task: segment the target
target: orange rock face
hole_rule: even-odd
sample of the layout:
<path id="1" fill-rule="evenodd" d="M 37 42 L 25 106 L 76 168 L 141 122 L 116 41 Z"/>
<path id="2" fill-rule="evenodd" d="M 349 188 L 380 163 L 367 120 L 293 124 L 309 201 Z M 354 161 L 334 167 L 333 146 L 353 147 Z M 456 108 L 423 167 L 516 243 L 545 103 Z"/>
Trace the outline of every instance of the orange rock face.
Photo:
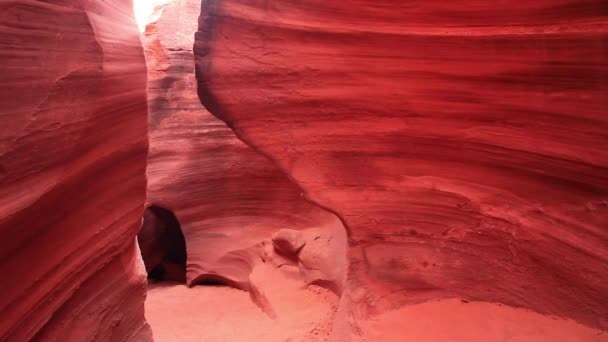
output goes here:
<path id="1" fill-rule="evenodd" d="M 605 149 L 608 138 L 608 66 L 608 15 L 604 1 L 563 0 L 466 2 L 452 1 L 319 1 L 315 0 L 259 1 L 203 1 L 195 47 L 199 94 L 203 104 L 254 149 L 268 157 L 303 190 L 305 197 L 340 216 L 349 231 L 349 259 L 348 302 L 355 319 L 363 319 L 415 302 L 448 297 L 459 297 L 476 301 L 499 302 L 574 319 L 590 326 L 608 328 L 608 154 Z"/>
<path id="2" fill-rule="evenodd" d="M 145 272 L 135 240 L 141 221 L 145 199 L 146 183 L 145 175 L 147 143 L 145 63 L 129 1 L 115 0 L 96 1 L 17 1 L 0 3 L 0 64 L 2 79 L 0 86 L 1 127 L 0 132 L 0 273 L 0 341 L 151 341 L 150 330 L 144 319 Z"/>

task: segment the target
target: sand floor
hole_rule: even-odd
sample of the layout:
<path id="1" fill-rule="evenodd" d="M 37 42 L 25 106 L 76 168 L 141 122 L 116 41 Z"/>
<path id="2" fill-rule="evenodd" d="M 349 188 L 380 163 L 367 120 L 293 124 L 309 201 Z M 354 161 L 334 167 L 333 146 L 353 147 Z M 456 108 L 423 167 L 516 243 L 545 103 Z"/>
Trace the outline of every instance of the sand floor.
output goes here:
<path id="1" fill-rule="evenodd" d="M 276 320 L 272 320 L 252 302 L 247 292 L 223 286 L 196 286 L 191 289 L 182 284 L 150 284 L 146 304 L 146 317 L 152 328 L 155 342 L 241 342 L 327 341 L 337 303 L 334 295 L 320 288 L 299 289 L 295 296 L 292 288 L 287 291 L 276 290 L 269 298 L 277 314 Z M 392 311 L 358 323 L 366 335 L 357 337 L 352 341 L 385 342 L 409 341 L 422 342 L 608 342 L 608 333 L 603 333 L 570 321 L 542 315 L 528 310 L 487 303 L 467 303 L 454 299 L 408 306 Z"/>
<path id="2" fill-rule="evenodd" d="M 456 299 L 451 299 L 408 306 L 385 313 L 361 324 L 364 331 L 368 332 L 367 341 L 398 342 L 405 341 L 428 342 L 601 342 L 608 341 L 608 333 L 595 330 L 579 324 L 573 321 L 542 315 L 528 310 L 510 307 L 494 303 L 472 302 L 466 303 Z"/>
<path id="3" fill-rule="evenodd" d="M 278 341 L 326 341 L 331 328 L 332 316 L 336 309 L 337 297 L 325 289 L 315 287 L 314 289 L 297 289 L 297 295 L 287 296 L 295 290 L 283 292 L 277 290 L 269 298 L 277 317 L 273 320 L 251 301 L 249 293 L 226 286 L 196 286 L 189 288 L 184 285 L 165 285 L 149 285 L 146 307 L 146 318 L 153 330 L 154 340 L 158 342 L 232 342 L 263 341 L 267 342 Z"/>

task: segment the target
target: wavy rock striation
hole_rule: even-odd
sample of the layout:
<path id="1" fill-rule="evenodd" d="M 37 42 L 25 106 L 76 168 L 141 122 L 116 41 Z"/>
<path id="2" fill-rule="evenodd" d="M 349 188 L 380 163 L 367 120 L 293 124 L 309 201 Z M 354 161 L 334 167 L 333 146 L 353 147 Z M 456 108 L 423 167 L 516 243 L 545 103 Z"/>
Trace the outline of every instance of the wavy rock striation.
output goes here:
<path id="1" fill-rule="evenodd" d="M 347 303 L 358 320 L 412 303 L 438 298 L 457 297 L 477 301 L 499 302 L 574 319 L 594 327 L 608 329 L 608 154 L 605 148 L 608 138 L 608 44 L 608 12 L 604 1 L 557 0 L 476 2 L 347 0 L 343 1 L 293 0 L 271 1 L 227 0 L 203 2 L 195 46 L 199 94 L 205 107 L 231 127 L 242 140 L 271 159 L 304 190 L 305 197 L 338 214 L 348 227 L 350 264 Z"/>
<path id="2" fill-rule="evenodd" d="M 52 1 L 13 0 L 0 3 L 0 54 L 2 81 L 0 85 L 1 122 L 0 139 L 0 271 L 3 275 L 0 288 L 0 341 L 151 341 L 151 332 L 144 318 L 145 274 L 135 239 L 144 209 L 146 182 L 145 174 L 147 143 L 145 62 L 131 8 L 131 2 L 126 0 Z"/>

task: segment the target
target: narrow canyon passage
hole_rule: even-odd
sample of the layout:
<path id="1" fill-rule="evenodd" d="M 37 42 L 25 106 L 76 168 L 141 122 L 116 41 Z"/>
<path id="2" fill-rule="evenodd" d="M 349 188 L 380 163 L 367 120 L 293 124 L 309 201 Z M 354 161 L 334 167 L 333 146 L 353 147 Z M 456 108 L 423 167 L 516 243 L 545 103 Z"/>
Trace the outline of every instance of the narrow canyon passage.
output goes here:
<path id="1" fill-rule="evenodd" d="M 202 341 L 425 342 L 608 342 L 608 140 L 608 8 L 605 0 L 470 1 L 410 0 L 9 0 L 0 2 L 0 174 L 0 273 L 0 342 L 198 342 Z"/>
<path id="2" fill-rule="evenodd" d="M 150 129 L 149 184 L 148 201 L 169 206 L 183 220 L 188 250 L 188 285 L 153 284 L 149 287 L 146 314 L 158 341 L 242 340 L 299 341 L 399 341 L 410 338 L 419 341 L 604 341 L 607 337 L 599 331 L 571 320 L 575 318 L 595 327 L 604 327 L 604 303 L 588 302 L 605 292 L 601 286 L 568 291 L 573 284 L 554 275 L 543 249 L 536 253 L 525 247 L 526 241 L 551 244 L 556 253 L 568 253 L 567 243 L 539 240 L 533 231 L 522 232 L 521 214 L 528 217 L 528 193 L 505 194 L 499 184 L 511 181 L 543 188 L 543 181 L 529 179 L 530 175 L 493 172 L 493 186 L 482 184 L 489 168 L 474 159 L 503 148 L 520 149 L 510 141 L 486 142 L 488 151 L 462 147 L 482 139 L 470 136 L 465 143 L 454 140 L 454 132 L 490 119 L 480 117 L 457 123 L 458 110 L 473 113 L 479 109 L 458 104 L 441 118 L 445 133 L 422 128 L 419 134 L 438 134 L 425 142 L 416 137 L 417 120 L 408 111 L 434 111 L 414 102 L 434 82 L 447 95 L 458 82 L 433 79 L 450 73 L 449 64 L 462 68 L 453 58 L 466 58 L 466 53 L 418 27 L 377 28 L 391 31 L 392 36 L 378 35 L 371 46 L 357 46 L 347 35 L 357 35 L 368 41 L 367 32 L 351 31 L 350 22 L 339 22 L 339 16 L 354 12 L 349 6 L 284 3 L 265 7 L 255 3 L 177 0 L 160 2 L 142 35 L 148 66 Z M 312 228 L 346 240 L 344 222 L 352 233 L 348 247 L 329 255 L 325 245 L 312 259 L 342 279 L 325 275 L 313 280 L 303 259 L 286 257 L 276 236 L 279 229 L 292 235 Z M 446 163 L 441 166 L 471 173 L 474 180 L 443 175 L 429 160 L 408 149 L 409 144 Z M 350 97 L 368 82 L 377 83 L 384 108 Z M 480 50 L 476 46 L 495 34 L 479 32 L 480 39 L 463 38 L 462 43 L 486 55 L 500 54 L 502 45 Z M 448 141 L 471 154 L 458 161 L 439 152 Z M 496 56 L 487 68 L 503 72 L 506 80 L 524 65 L 501 69 L 506 62 Z M 521 200 L 506 217 L 495 193 Z M 421 53 L 388 51 L 384 44 L 421 45 Z M 383 60 L 395 54 L 403 59 L 412 58 L 421 65 L 400 67 Z M 514 48 L 528 50 L 525 30 L 506 42 Z M 391 87 L 411 95 L 411 103 L 402 103 L 384 90 Z M 435 60 L 423 52 L 436 48 L 451 58 Z M 605 240 L 588 246 L 605 260 Z M 483 99 L 489 95 L 467 84 L 468 96 Z M 381 10 L 365 20 L 397 20 Z M 376 58 L 380 61 L 374 75 L 361 69 Z M 323 9 L 338 16 L 324 22 L 315 17 Z M 527 218 L 538 229 L 553 217 Z M 428 43 L 403 38 L 399 35 L 428 35 Z M 362 116 L 365 127 L 353 121 L 361 109 L 376 115 Z M 538 289 L 544 285 L 562 293 L 563 299 Z M 590 166 L 600 185 L 606 180 L 600 169 Z M 351 67 L 333 64 L 332 59 L 351 59 Z M 424 82 L 412 86 L 405 76 L 421 78 Z M 376 55 L 358 57 L 362 50 L 371 47 Z M 603 211 L 602 195 L 598 193 L 594 207 Z M 166 313 L 187 319 L 171 323 Z M 514 92 L 498 80 L 497 90 Z M 310 239 L 302 244 L 304 253 L 312 247 Z M 266 262 L 279 256 L 281 261 L 270 267 Z M 554 193 L 568 184 L 551 184 Z M 405 112 L 406 121 L 400 122 L 396 113 Z M 364 75 L 362 80 L 346 82 L 355 75 Z M 588 219 L 601 223 L 597 212 Z M 523 113 L 532 113 L 524 104 L 519 104 Z M 344 121 L 340 127 L 333 124 L 334 118 Z M 447 97 L 427 101 L 451 102 Z M 422 72 L 436 72 L 435 76 L 424 77 Z M 536 131 L 528 138 L 543 139 Z M 393 171 L 391 165 L 399 165 L 403 171 Z M 334 76 L 334 70 L 350 77 Z M 511 33 L 493 28 L 510 38 Z M 303 42 L 295 47 L 290 40 Z"/>
<path id="3" fill-rule="evenodd" d="M 346 231 L 337 217 L 302 198 L 300 189 L 269 160 L 239 140 L 232 130 L 203 107 L 198 96 L 195 76 L 193 47 L 200 9 L 200 0 L 161 1 L 153 12 L 148 7 L 147 18 L 150 22 L 143 27 L 142 38 L 148 69 L 148 95 L 149 117 L 148 197 L 149 209 L 157 205 L 173 213 L 184 234 L 187 254 L 187 271 L 184 283 L 167 281 L 166 277 L 156 277 L 151 269 L 146 305 L 146 317 L 152 328 L 155 341 L 229 341 L 258 340 L 281 341 L 323 341 L 329 339 L 346 271 Z M 139 239 L 145 263 L 147 250 Z M 143 229 L 148 227 L 145 215 Z"/>

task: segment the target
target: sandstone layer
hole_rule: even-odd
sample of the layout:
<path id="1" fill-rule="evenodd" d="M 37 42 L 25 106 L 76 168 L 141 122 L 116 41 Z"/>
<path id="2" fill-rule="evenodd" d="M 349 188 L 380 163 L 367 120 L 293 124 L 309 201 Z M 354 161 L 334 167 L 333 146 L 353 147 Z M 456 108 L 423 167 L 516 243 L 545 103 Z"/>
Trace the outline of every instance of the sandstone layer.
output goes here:
<path id="1" fill-rule="evenodd" d="M 140 226 L 145 200 L 147 139 L 145 62 L 132 12 L 131 0 L 91 0 L 35 1 L 13 0 L 0 3 L 0 65 L 2 77 L 0 84 L 0 225 L 0 341 L 151 341 L 150 330 L 144 319 L 145 273 L 134 237 Z"/>
<path id="2" fill-rule="evenodd" d="M 343 226 L 337 217 L 304 199 L 299 188 L 269 160 L 242 142 L 226 124 L 209 113 L 200 103 L 194 71 L 194 56 L 192 50 L 201 1 L 189 0 L 175 0 L 162 7 L 162 13 L 157 20 L 147 26 L 143 39 L 148 68 L 150 147 L 148 171 L 148 203 L 171 211 L 179 222 L 186 242 L 187 262 L 186 283 L 191 286 L 200 283 L 223 283 L 252 292 L 252 298 L 258 301 L 257 288 L 249 281 L 254 268 L 266 261 L 264 255 L 273 252 L 271 237 L 281 229 L 319 231 L 326 233 L 336 246 L 344 245 L 346 236 Z M 323 284 L 337 291 L 341 289 L 345 267 L 345 249 L 341 248 L 343 256 L 330 259 L 334 263 L 324 265 L 322 274 L 313 274 L 302 268 L 302 275 L 309 283 L 330 281 Z M 306 251 L 319 251 L 312 243 Z"/>
<path id="3" fill-rule="evenodd" d="M 272 1 L 224 0 L 203 1 L 194 51 L 200 99 L 207 109 L 233 129 L 242 140 L 269 158 L 303 190 L 304 197 L 337 214 L 347 226 L 349 237 L 348 309 L 358 321 L 400 308 L 406 304 L 447 297 L 501 303 L 570 318 L 594 327 L 608 329 L 608 155 L 605 148 L 608 138 L 608 14 L 605 1 L 556 0 L 467 2 L 463 1 L 291 0 Z"/>

